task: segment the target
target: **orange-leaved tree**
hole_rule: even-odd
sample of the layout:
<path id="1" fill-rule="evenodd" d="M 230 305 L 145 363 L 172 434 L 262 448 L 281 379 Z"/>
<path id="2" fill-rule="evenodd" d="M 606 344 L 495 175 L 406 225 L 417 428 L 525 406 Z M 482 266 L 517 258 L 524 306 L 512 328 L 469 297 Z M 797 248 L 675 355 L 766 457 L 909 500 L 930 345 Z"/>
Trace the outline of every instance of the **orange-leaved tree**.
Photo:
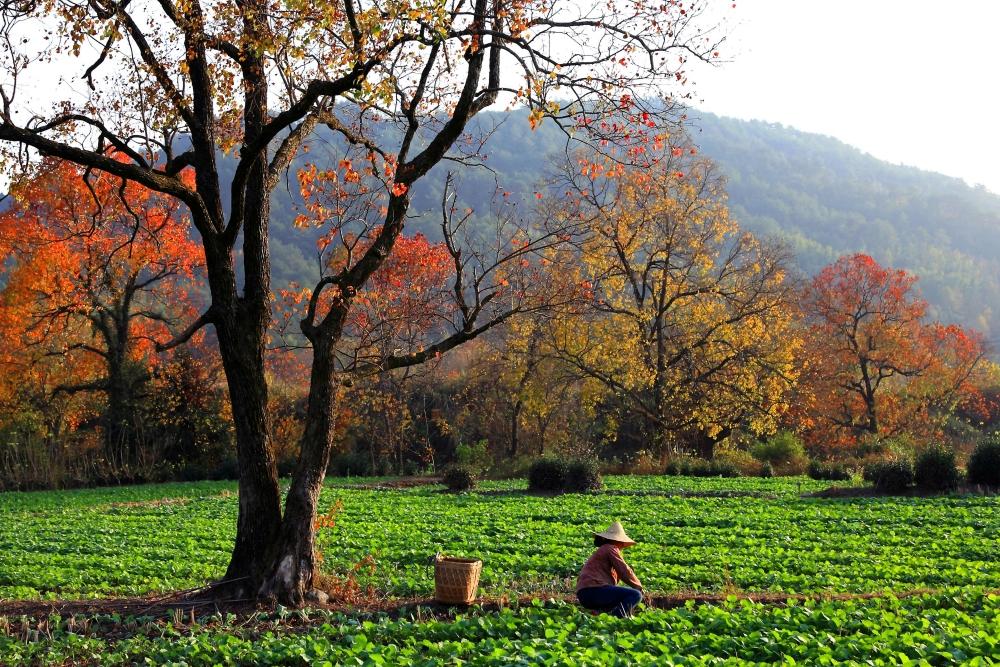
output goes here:
<path id="1" fill-rule="evenodd" d="M 55 362 L 60 380 L 50 387 L 52 394 L 94 392 L 103 395 L 106 405 L 100 418 L 106 460 L 114 466 L 134 464 L 137 453 L 135 435 L 135 401 L 137 389 L 148 380 L 155 357 L 153 340 L 168 337 L 170 322 L 191 316 L 185 292 L 201 266 L 199 247 L 188 237 L 188 223 L 175 200 L 161 196 L 141 186 L 101 172 L 86 173 L 71 163 L 47 158 L 32 177 L 15 184 L 11 191 L 13 203 L 0 217 L 0 251 L 4 273 L 2 326 L 6 341 L 7 378 L 16 377 L 34 365 Z"/>
<path id="2" fill-rule="evenodd" d="M 845 256 L 818 272 L 804 293 L 802 306 L 807 326 L 802 392 L 808 400 L 807 410 L 810 438 L 817 447 L 822 440 L 829 446 L 852 446 L 865 437 L 890 436 L 905 432 L 924 438 L 939 434 L 940 427 L 961 401 L 976 393 L 974 378 L 985 357 L 985 342 L 978 332 L 926 320 L 927 304 L 915 291 L 916 277 L 904 270 L 883 267 L 867 254 Z"/>

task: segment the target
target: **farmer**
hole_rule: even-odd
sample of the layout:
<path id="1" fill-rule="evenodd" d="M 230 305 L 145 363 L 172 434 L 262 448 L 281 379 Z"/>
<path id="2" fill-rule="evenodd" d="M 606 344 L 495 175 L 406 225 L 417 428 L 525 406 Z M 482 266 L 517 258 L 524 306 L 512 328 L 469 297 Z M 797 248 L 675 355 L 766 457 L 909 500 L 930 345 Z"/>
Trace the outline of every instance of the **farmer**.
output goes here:
<path id="1" fill-rule="evenodd" d="M 625 532 L 620 522 L 614 522 L 607 530 L 594 534 L 594 543 L 597 549 L 585 563 L 580 573 L 577 584 L 577 596 L 580 602 L 585 608 L 610 613 L 619 617 L 630 617 L 632 610 L 642 599 L 642 586 L 632 570 L 622 557 L 621 550 L 636 544 Z M 620 580 L 630 587 L 616 585 Z"/>

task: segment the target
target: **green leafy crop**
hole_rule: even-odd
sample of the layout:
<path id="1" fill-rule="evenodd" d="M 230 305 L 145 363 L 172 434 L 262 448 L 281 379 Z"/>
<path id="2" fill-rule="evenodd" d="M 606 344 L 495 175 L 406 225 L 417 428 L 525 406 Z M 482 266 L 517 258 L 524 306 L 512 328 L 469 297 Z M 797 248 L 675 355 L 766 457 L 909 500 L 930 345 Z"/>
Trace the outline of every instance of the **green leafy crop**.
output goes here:
<path id="1" fill-rule="evenodd" d="M 339 500 L 344 504 L 335 527 L 319 531 L 325 570 L 341 573 L 371 553 L 379 565 L 367 583 L 396 595 L 430 595 L 433 582 L 427 558 L 437 552 L 483 558 L 482 592 L 498 594 L 571 591 L 578 569 L 592 548 L 591 532 L 619 519 L 638 543 L 627 555 L 648 591 L 756 590 L 857 592 L 974 585 L 1000 588 L 1000 498 L 995 496 L 837 499 L 800 498 L 797 491 L 823 486 L 811 480 L 763 479 L 609 478 L 607 492 L 546 497 L 523 492 L 524 482 L 485 483 L 479 491 L 455 496 L 430 486 L 407 490 L 369 490 L 332 486 L 323 493 L 321 510 Z M 142 594 L 196 586 L 223 574 L 234 534 L 236 499 L 232 483 L 201 483 L 63 492 L 1 494 L 0 499 L 0 598 L 87 597 Z"/>

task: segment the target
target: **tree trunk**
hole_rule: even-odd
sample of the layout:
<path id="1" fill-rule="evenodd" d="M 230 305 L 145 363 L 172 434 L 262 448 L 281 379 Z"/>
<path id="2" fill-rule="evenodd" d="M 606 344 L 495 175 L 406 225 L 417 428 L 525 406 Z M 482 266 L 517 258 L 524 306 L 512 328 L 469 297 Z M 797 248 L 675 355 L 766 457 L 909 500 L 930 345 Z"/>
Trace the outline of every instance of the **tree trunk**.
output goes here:
<path id="1" fill-rule="evenodd" d="M 519 420 L 523 404 L 522 399 L 516 399 L 511 412 L 510 425 L 510 441 L 508 451 L 508 456 L 513 459 L 518 455 L 519 445 Z"/>
<path id="2" fill-rule="evenodd" d="M 267 574 L 258 591 L 260 597 L 276 599 L 283 604 L 291 606 L 302 606 L 306 595 L 314 587 L 315 563 L 315 524 L 317 504 L 329 462 L 333 442 L 335 406 L 334 360 L 332 339 L 313 340 L 313 358 L 305 429 L 300 442 L 300 452 L 292 483 L 288 493 L 278 546 Z"/>
<path id="3" fill-rule="evenodd" d="M 263 337 L 251 327 L 242 327 L 234 322 L 216 327 L 231 399 L 239 472 L 239 506 L 236 541 L 225 577 L 226 589 L 234 598 L 252 595 L 262 579 L 279 532 L 281 520 L 280 497 L 275 459 L 269 441 L 269 425 L 267 421 L 267 395 L 263 358 Z"/>
<path id="4" fill-rule="evenodd" d="M 876 409 L 875 387 L 872 380 L 868 365 L 868 360 L 863 357 L 860 360 L 860 368 L 863 386 L 861 388 L 861 394 L 866 407 L 866 423 L 863 429 L 876 436 L 879 430 Z"/>
<path id="5" fill-rule="evenodd" d="M 115 474 L 135 463 L 134 440 L 132 431 L 131 398 L 132 387 L 126 374 L 129 354 L 129 334 L 131 295 L 130 285 L 134 281 L 130 280 L 120 301 L 99 308 L 97 316 L 92 319 L 103 340 L 106 351 L 105 359 L 106 377 L 105 391 L 107 404 L 100 420 L 104 430 L 104 447 L 106 460 Z"/>
<path id="6" fill-rule="evenodd" d="M 731 434 L 731 428 L 724 428 L 714 436 L 710 436 L 703 430 L 699 430 L 695 436 L 694 441 L 695 450 L 698 456 L 709 461 L 713 459 L 716 445 Z"/>
<path id="7" fill-rule="evenodd" d="M 253 160 L 246 183 L 243 222 L 243 253 L 244 287 L 242 298 L 237 296 L 229 247 L 216 263 L 228 271 L 219 284 L 223 287 L 217 296 L 213 290 L 213 303 L 225 303 L 225 322 L 219 333 L 219 343 L 227 376 L 236 428 L 239 471 L 239 512 L 236 541 L 225 578 L 236 584 L 235 592 L 253 594 L 269 571 L 281 527 L 281 511 L 276 464 L 270 441 L 270 427 L 267 416 L 267 384 L 264 369 L 265 336 L 270 322 L 270 276 L 268 234 L 270 207 L 270 190 L 267 184 L 268 155 L 266 149 L 257 155 L 241 155 L 241 159 Z M 256 141 L 268 120 L 268 89 L 265 64 L 261 55 L 251 55 L 243 64 L 245 146 Z M 267 4 L 261 0 L 248 1 L 244 19 L 244 28 L 252 43 L 262 38 L 266 31 Z"/>
<path id="8" fill-rule="evenodd" d="M 109 356 L 107 386 L 107 405 L 103 416 L 105 456 L 113 468 L 131 466 L 135 461 L 135 453 L 131 445 L 133 441 L 131 430 L 130 399 L 130 390 L 124 377 L 123 364 L 113 362 L 115 355 L 111 352 Z"/>

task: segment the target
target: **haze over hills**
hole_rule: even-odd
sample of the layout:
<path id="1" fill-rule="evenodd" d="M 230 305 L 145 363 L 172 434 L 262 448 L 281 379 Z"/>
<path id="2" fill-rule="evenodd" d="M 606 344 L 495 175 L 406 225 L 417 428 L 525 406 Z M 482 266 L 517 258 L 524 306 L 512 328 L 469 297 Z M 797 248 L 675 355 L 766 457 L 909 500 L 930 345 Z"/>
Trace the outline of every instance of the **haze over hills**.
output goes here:
<path id="1" fill-rule="evenodd" d="M 976 327 L 994 339 L 1000 329 L 1000 237 L 1000 196 L 944 175 L 886 163 L 830 137 L 801 132 L 788 127 L 756 121 L 741 121 L 699 112 L 688 128 L 701 151 L 716 161 L 727 178 L 731 209 L 741 224 L 757 234 L 779 236 L 790 246 L 803 273 L 811 274 L 844 253 L 867 252 L 882 264 L 909 270 L 921 277 L 918 285 L 932 306 L 932 317 Z M 462 172 L 459 191 L 463 204 L 486 213 L 498 186 L 529 201 L 556 157 L 564 151 L 565 137 L 549 120 L 532 133 L 523 114 L 484 114 L 479 123 L 496 128 L 485 150 L 489 169 L 466 170 L 443 164 L 413 189 L 413 210 L 416 215 L 406 229 L 437 236 L 437 218 L 444 175 L 448 168 Z M 274 201 L 272 231 L 275 284 L 314 277 L 318 269 L 312 259 L 315 235 L 292 228 L 293 204 L 290 195 L 280 193 Z M 306 158 L 319 163 L 340 158 L 336 145 L 327 135 Z"/>

